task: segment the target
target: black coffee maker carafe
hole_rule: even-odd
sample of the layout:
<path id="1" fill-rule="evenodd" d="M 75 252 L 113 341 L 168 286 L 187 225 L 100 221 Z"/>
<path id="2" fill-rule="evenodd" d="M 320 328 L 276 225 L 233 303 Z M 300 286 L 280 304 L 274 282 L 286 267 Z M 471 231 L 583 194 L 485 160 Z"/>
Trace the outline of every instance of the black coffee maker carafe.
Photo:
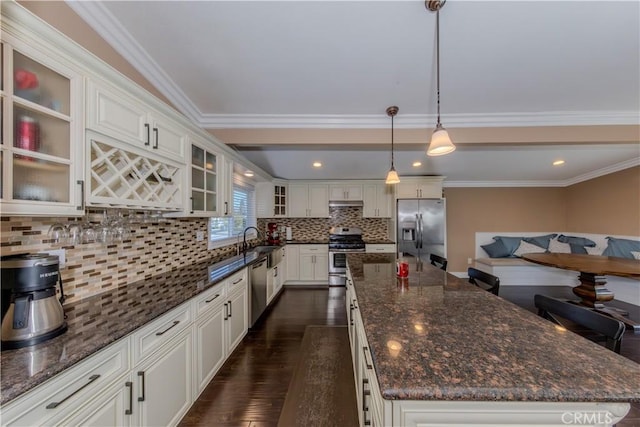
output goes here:
<path id="1" fill-rule="evenodd" d="M 64 333 L 67 329 L 62 304 L 64 300 L 64 294 L 59 269 L 59 257 L 46 254 L 19 254 L 1 257 L 1 285 L 2 311 L 1 346 L 2 350 L 19 348 L 40 343 Z M 60 296 L 58 300 L 56 293 L 56 286 L 59 282 Z"/>

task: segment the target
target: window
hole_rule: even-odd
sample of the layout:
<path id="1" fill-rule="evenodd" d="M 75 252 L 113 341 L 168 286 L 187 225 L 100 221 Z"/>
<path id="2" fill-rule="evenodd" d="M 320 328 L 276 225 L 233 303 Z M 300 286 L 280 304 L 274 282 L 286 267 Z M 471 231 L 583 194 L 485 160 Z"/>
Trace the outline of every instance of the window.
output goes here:
<path id="1" fill-rule="evenodd" d="M 229 217 L 211 217 L 209 223 L 209 249 L 234 244 L 238 241 L 240 234 L 249 226 L 256 226 L 256 220 L 254 188 L 244 184 L 234 183 L 233 192 L 233 200 L 232 215 Z M 251 230 L 247 237 L 256 238 L 255 230 Z"/>

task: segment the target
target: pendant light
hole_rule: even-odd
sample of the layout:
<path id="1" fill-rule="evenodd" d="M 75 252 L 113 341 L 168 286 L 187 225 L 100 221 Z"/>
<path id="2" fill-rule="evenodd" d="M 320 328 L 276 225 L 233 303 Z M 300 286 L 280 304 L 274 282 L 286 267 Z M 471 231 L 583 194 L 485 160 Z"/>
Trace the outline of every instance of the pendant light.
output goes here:
<path id="1" fill-rule="evenodd" d="M 391 106 L 386 109 L 387 115 L 391 117 L 391 167 L 387 175 L 385 183 L 388 184 L 396 184 L 400 182 L 399 177 L 394 167 L 394 129 L 393 125 L 394 121 L 394 117 L 398 111 L 398 106 Z"/>
<path id="2" fill-rule="evenodd" d="M 447 131 L 441 124 L 440 115 L 440 47 L 439 12 L 446 2 L 446 0 L 426 0 L 425 5 L 428 10 L 436 13 L 436 44 L 437 88 L 437 123 L 432 135 L 430 143 L 427 149 L 427 155 L 432 156 L 438 156 L 447 154 L 453 152 L 456 148 L 451 140 Z"/>

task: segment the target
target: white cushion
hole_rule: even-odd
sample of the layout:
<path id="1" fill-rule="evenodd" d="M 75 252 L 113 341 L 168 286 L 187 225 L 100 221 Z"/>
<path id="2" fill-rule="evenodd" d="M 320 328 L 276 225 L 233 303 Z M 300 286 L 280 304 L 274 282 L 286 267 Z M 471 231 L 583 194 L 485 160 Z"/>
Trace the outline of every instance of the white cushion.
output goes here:
<path id="1" fill-rule="evenodd" d="M 571 249 L 569 244 L 567 243 L 560 242 L 555 238 L 550 240 L 548 251 L 554 253 L 571 253 Z"/>
<path id="2" fill-rule="evenodd" d="M 640 260 L 640 252 L 632 251 L 631 252 L 631 253 L 636 260 Z"/>
<path id="3" fill-rule="evenodd" d="M 520 257 L 523 255 L 521 254 L 530 253 L 543 253 L 547 251 L 539 246 L 526 242 L 522 239 L 519 246 L 514 253 L 515 256 Z"/>
<path id="4" fill-rule="evenodd" d="M 601 246 L 598 246 L 594 247 L 585 247 L 587 254 L 592 255 L 602 255 L 604 248 L 600 247 Z"/>

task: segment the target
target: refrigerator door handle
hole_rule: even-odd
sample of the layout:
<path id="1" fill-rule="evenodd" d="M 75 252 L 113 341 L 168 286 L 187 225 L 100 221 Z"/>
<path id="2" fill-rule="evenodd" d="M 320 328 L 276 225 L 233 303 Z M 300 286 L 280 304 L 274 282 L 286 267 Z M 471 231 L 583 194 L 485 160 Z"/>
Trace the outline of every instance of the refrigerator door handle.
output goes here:
<path id="1" fill-rule="evenodd" d="M 423 220 L 422 213 L 420 213 L 419 216 L 419 248 L 422 249 L 423 247 Z"/>
<path id="2" fill-rule="evenodd" d="M 420 221 L 419 214 L 415 213 L 416 219 L 416 226 L 415 230 L 416 232 L 415 241 L 415 245 L 416 249 L 419 249 L 420 247 L 420 234 L 421 236 L 420 227 Z"/>

